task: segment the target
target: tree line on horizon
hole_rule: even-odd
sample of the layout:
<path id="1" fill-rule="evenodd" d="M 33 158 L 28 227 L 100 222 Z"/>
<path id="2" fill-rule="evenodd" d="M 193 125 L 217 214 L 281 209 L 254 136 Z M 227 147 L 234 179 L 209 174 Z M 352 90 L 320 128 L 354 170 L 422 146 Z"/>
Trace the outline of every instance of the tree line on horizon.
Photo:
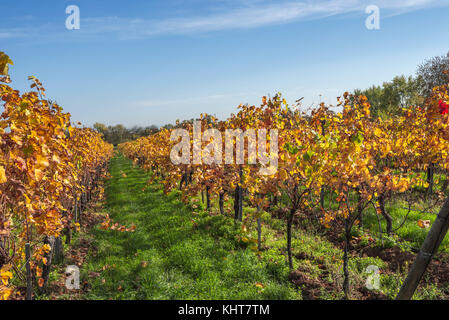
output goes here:
<path id="1" fill-rule="evenodd" d="M 417 106 L 422 105 L 431 94 L 433 88 L 443 85 L 449 82 L 449 51 L 446 55 L 434 57 L 425 61 L 418 66 L 414 76 L 397 76 L 390 81 L 385 82 L 381 85 L 374 85 L 364 90 L 356 89 L 354 92 L 355 95 L 363 95 L 367 97 L 371 105 L 371 114 L 375 117 L 379 117 L 386 118 L 392 115 L 397 115 L 401 114 L 402 109 L 411 106 Z"/>
<path id="2" fill-rule="evenodd" d="M 155 125 L 151 125 L 146 127 L 138 126 L 134 126 L 130 128 L 126 128 L 124 125 L 120 124 L 113 126 L 109 125 L 109 126 L 98 122 L 93 125 L 93 129 L 102 134 L 104 140 L 116 146 L 117 145 L 123 142 L 137 139 L 137 138 L 150 135 L 155 133 L 159 131 L 159 128 Z"/>
<path id="3" fill-rule="evenodd" d="M 194 119 L 189 119 L 191 120 L 177 121 L 176 124 L 169 124 L 159 127 L 155 125 L 151 125 L 146 127 L 138 126 L 134 126 L 130 128 L 126 128 L 124 125 L 120 124 L 113 126 L 109 125 L 109 126 L 98 122 L 93 125 L 93 129 L 100 133 L 103 137 L 104 140 L 116 146 L 121 143 L 138 139 L 138 138 L 151 135 L 156 133 L 163 129 L 171 129 L 181 127 L 186 123 L 193 123 Z"/>

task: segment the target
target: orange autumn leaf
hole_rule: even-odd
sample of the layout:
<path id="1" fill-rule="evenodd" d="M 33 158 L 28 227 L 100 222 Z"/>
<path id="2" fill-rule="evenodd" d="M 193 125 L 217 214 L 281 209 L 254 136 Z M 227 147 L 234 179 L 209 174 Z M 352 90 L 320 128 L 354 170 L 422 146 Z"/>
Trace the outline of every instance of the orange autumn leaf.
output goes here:
<path id="1" fill-rule="evenodd" d="M 262 283 L 258 282 L 257 281 L 255 285 L 257 285 L 255 286 L 262 289 L 263 287 L 264 289 L 264 285 Z"/>
<path id="2" fill-rule="evenodd" d="M 49 165 L 48 159 L 46 157 L 38 155 L 36 159 L 36 163 L 38 167 L 43 168 L 48 167 Z"/>
<path id="3" fill-rule="evenodd" d="M 420 228 L 425 229 L 430 227 L 430 220 L 420 220 L 422 219 L 418 220 L 417 224 Z"/>

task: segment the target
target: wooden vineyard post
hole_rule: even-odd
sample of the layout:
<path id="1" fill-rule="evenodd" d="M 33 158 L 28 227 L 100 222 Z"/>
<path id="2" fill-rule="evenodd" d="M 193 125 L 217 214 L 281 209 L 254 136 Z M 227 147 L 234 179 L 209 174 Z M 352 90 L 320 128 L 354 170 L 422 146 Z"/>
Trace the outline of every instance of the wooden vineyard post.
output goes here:
<path id="1" fill-rule="evenodd" d="M 39 293 L 42 294 L 46 292 L 46 290 L 50 273 L 54 253 L 55 245 L 55 241 L 56 241 L 54 236 L 46 236 L 44 242 L 44 243 L 49 245 L 50 249 L 44 256 L 46 259 L 46 263 L 43 265 L 42 278 L 45 282 L 39 288 Z"/>
<path id="2" fill-rule="evenodd" d="M 220 214 L 222 215 L 226 214 L 224 212 L 224 192 L 220 192 L 219 195 L 219 204 Z"/>
<path id="3" fill-rule="evenodd" d="M 65 229 L 66 239 L 65 243 L 69 245 L 71 242 L 72 232 L 71 227 L 71 223 L 72 219 L 71 218 L 71 214 L 70 214 L 66 211 L 67 220 L 67 224 Z M 73 207 L 72 206 L 71 211 L 73 211 Z"/>
<path id="4" fill-rule="evenodd" d="M 64 254 L 64 250 L 63 243 L 61 237 L 56 237 L 58 238 L 55 238 L 54 257 L 54 262 L 57 263 L 57 264 L 62 262 L 64 257 L 63 252 Z"/>
<path id="5" fill-rule="evenodd" d="M 427 170 L 427 182 L 429 186 L 428 187 L 426 193 L 426 198 L 428 198 L 433 194 L 434 178 L 435 167 L 434 163 L 430 163 Z"/>
<path id="6" fill-rule="evenodd" d="M 243 188 L 239 184 L 235 189 L 234 205 L 235 215 L 235 220 L 238 221 L 242 222 L 243 218 L 242 205 L 243 207 Z M 239 170 L 240 184 L 243 182 L 243 171 L 241 167 Z"/>
<path id="7" fill-rule="evenodd" d="M 211 207 L 210 196 L 210 187 L 208 186 L 206 186 L 206 201 L 207 209 L 208 211 Z"/>
<path id="8" fill-rule="evenodd" d="M 78 221 L 77 221 L 81 226 L 82 220 L 82 211 L 84 210 L 83 205 L 83 200 L 82 202 L 83 197 L 83 193 L 80 197 L 80 202 L 78 204 Z"/>
<path id="9" fill-rule="evenodd" d="M 418 254 L 398 295 L 397 294 L 396 300 L 410 300 L 413 296 L 433 256 L 437 251 L 447 232 L 449 227 L 449 196 L 445 202 L 431 228 Z"/>
<path id="10" fill-rule="evenodd" d="M 261 252 L 262 250 L 262 242 L 261 244 L 262 239 L 261 234 L 262 236 L 262 229 L 261 216 L 261 212 L 259 204 L 258 203 L 256 207 L 257 227 L 257 237 L 258 251 Z M 260 194 L 257 194 L 258 197 L 260 197 Z"/>
<path id="11" fill-rule="evenodd" d="M 242 222 L 243 218 L 243 189 L 241 185 L 239 187 L 239 194 L 238 205 L 239 221 Z M 243 181 L 243 171 L 241 167 L 240 166 L 239 172 L 240 182 L 242 185 Z"/>
<path id="12" fill-rule="evenodd" d="M 239 186 L 236 186 L 234 192 L 234 218 L 236 222 L 239 218 Z"/>
<path id="13" fill-rule="evenodd" d="M 28 244 L 27 242 L 25 246 L 26 266 L 26 300 L 32 300 L 32 289 L 33 291 L 32 284 L 32 280 L 30 263 L 31 255 L 31 250 L 29 242 Z"/>
<path id="14" fill-rule="evenodd" d="M 320 195 L 320 203 L 321 209 L 324 209 L 325 195 L 325 193 L 324 186 L 321 186 Z M 322 120 L 321 122 L 322 136 L 326 135 L 325 134 L 325 120 Z"/>
<path id="15" fill-rule="evenodd" d="M 78 202 L 76 196 L 75 197 L 74 213 L 74 219 L 76 224 L 78 221 L 78 204 L 77 204 Z"/>
<path id="16" fill-rule="evenodd" d="M 71 224 L 69 220 L 68 225 L 66 228 L 66 244 L 68 244 L 68 246 L 71 242 L 72 235 Z"/>

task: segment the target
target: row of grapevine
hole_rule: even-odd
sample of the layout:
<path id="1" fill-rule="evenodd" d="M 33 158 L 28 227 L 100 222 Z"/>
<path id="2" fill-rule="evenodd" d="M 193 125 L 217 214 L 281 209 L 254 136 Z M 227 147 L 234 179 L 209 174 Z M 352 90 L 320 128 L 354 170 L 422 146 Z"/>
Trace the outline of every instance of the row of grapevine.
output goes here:
<path id="1" fill-rule="evenodd" d="M 90 129 L 72 126 L 69 113 L 64 113 L 61 107 L 45 98 L 45 89 L 36 77 L 30 77 L 32 91 L 21 94 L 8 85 L 10 81 L 8 77 L 2 77 L 0 84 L 0 95 L 4 108 L 0 118 L 0 299 L 7 299 L 13 291 L 13 283 L 27 283 L 27 299 L 31 298 L 33 286 L 32 281 L 37 283 L 40 292 L 44 291 L 47 284 L 52 258 L 55 254 L 61 254 L 62 236 L 66 235 L 66 243 L 70 243 L 72 229 L 78 228 L 81 220 L 81 212 L 97 187 L 97 183 L 106 172 L 107 163 L 113 153 L 113 146 L 103 141 L 100 134 Z"/>
<path id="2" fill-rule="evenodd" d="M 186 152 L 178 147 L 179 138 L 171 139 L 173 130 L 162 130 L 156 134 L 119 145 L 120 150 L 139 165 L 153 172 L 155 177 L 160 178 L 167 193 L 176 188 L 182 190 L 184 202 L 201 192 L 206 196 L 208 209 L 211 199 L 217 199 L 222 213 L 224 201 L 230 197 L 234 198 L 235 218 L 242 221 L 242 209 L 243 197 L 248 205 L 255 207 L 256 216 L 262 209 L 268 211 L 277 204 L 284 208 L 286 225 L 288 262 L 293 269 L 291 242 L 294 217 L 305 217 L 310 211 L 317 215 L 323 225 L 328 228 L 340 228 L 344 235 L 344 290 L 347 297 L 349 293 L 348 251 L 352 227 L 363 224 L 363 213 L 372 205 L 380 217 L 387 220 L 387 233 L 392 233 L 392 220 L 385 208 L 385 202 L 394 197 L 409 195 L 414 191 L 428 188 L 429 181 L 421 173 L 429 168 L 437 168 L 445 173 L 449 167 L 449 141 L 448 86 L 434 88 L 433 94 L 423 106 L 412 106 L 404 110 L 401 116 L 392 116 L 387 119 L 373 118 L 370 113 L 370 105 L 365 96 L 356 96 L 346 93 L 338 99 L 339 112 L 334 112 L 332 107 L 323 104 L 310 112 L 303 112 L 295 106 L 290 107 L 280 94 L 268 99 L 264 97 L 260 106 L 240 105 L 238 114 L 232 114 L 228 119 L 221 121 L 209 115 L 203 114 L 200 119 L 202 136 L 200 150 L 202 159 L 213 154 L 213 161 L 195 162 L 194 124 L 190 122 L 177 123 L 176 129 L 185 129 L 189 132 L 190 146 L 187 154 L 191 161 L 176 164 L 171 161 L 172 150 Z M 255 130 L 265 129 L 267 133 L 266 143 L 262 144 L 258 140 L 258 153 L 276 157 L 277 169 L 271 174 L 261 174 L 261 169 L 268 168 L 262 163 L 251 164 L 249 152 L 250 140 L 243 145 L 246 151 L 244 164 L 224 164 L 221 152 L 227 148 L 224 142 L 215 135 L 205 134 L 211 127 L 222 133 L 227 129 Z M 332 204 L 324 208 L 323 195 L 328 195 Z M 267 134 L 274 129 L 279 130 L 276 140 Z M 236 136 L 236 145 L 243 136 Z M 272 151 L 278 146 L 277 155 Z"/>

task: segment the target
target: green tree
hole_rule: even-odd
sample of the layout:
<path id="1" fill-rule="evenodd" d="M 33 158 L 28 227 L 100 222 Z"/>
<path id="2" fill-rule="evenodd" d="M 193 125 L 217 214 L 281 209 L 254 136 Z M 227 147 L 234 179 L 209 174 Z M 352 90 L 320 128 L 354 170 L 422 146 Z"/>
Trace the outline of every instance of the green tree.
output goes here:
<path id="1" fill-rule="evenodd" d="M 105 124 L 96 122 L 93 126 L 93 127 L 96 131 L 103 135 L 103 139 L 107 139 L 109 132 L 108 128 Z"/>
<path id="2" fill-rule="evenodd" d="M 425 61 L 420 65 L 418 67 L 416 74 L 421 90 L 421 94 L 426 97 L 430 96 L 431 92 L 434 87 L 444 85 L 449 83 L 449 52 L 445 55 L 441 56 L 437 56 Z"/>
<path id="3" fill-rule="evenodd" d="M 371 104 L 371 112 L 374 117 L 386 117 L 389 115 L 395 115 L 400 114 L 402 109 L 412 105 L 417 105 L 421 103 L 422 99 L 420 95 L 420 90 L 419 81 L 411 76 L 407 77 L 403 75 L 395 77 L 391 82 L 384 82 L 382 86 L 373 86 L 367 89 L 363 90 L 358 89 L 353 92 L 357 95 L 365 95 Z"/>
<path id="4" fill-rule="evenodd" d="M 9 65 L 13 65 L 13 63 L 11 59 L 5 53 L 0 51 L 0 82 L 6 82 L 6 83 L 10 82 L 9 75 L 8 76 L 9 69 Z"/>

